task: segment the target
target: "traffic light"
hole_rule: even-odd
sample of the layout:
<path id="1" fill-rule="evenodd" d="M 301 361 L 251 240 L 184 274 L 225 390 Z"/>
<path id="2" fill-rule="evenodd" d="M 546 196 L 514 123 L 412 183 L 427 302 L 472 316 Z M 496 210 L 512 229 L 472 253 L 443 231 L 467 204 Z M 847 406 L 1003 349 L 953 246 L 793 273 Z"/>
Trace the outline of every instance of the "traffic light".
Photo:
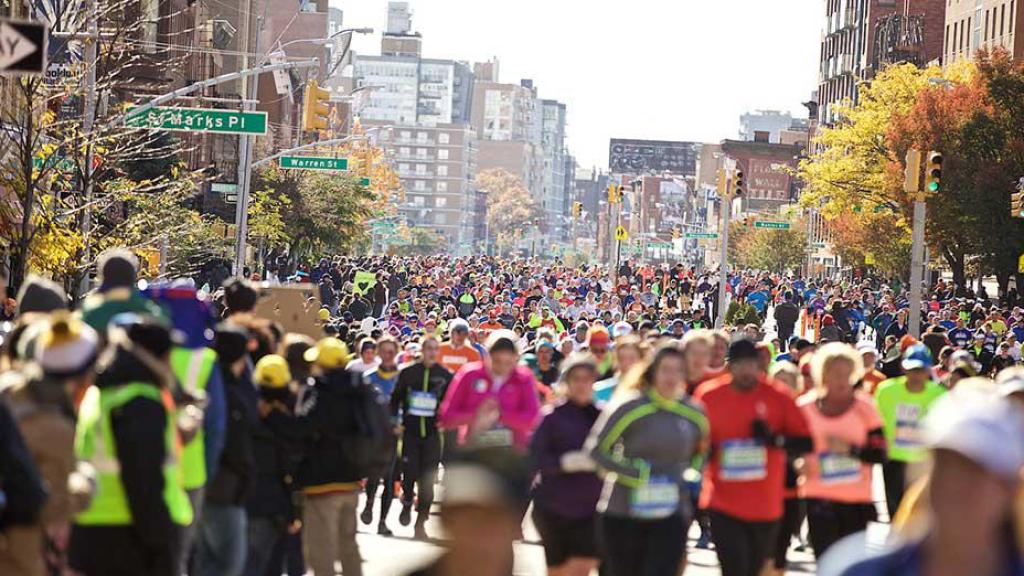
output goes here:
<path id="1" fill-rule="evenodd" d="M 608 204 L 616 204 L 620 202 L 621 196 L 621 187 L 615 184 L 609 184 L 608 189 Z"/>
<path id="2" fill-rule="evenodd" d="M 326 130 L 328 126 L 328 117 L 330 112 L 328 104 L 330 96 L 330 92 L 319 87 L 315 80 L 310 80 L 307 84 L 305 91 L 302 121 L 302 127 L 304 131 L 310 132 L 322 130 Z"/>
<path id="3" fill-rule="evenodd" d="M 1011 217 L 1020 218 L 1024 217 L 1024 191 L 1017 193 L 1011 194 Z"/>
<path id="4" fill-rule="evenodd" d="M 920 191 L 921 161 L 921 151 L 914 149 L 909 149 L 906 155 L 906 161 L 904 185 L 904 191 L 908 193 L 916 193 Z"/>
<path id="5" fill-rule="evenodd" d="M 579 218 L 581 215 L 583 206 L 582 202 L 577 201 L 573 203 L 572 212 L 573 218 Z"/>
<path id="6" fill-rule="evenodd" d="M 743 195 L 745 186 L 744 173 L 740 170 L 736 170 L 734 174 L 733 184 L 734 192 L 734 197 L 740 197 Z"/>
<path id="7" fill-rule="evenodd" d="M 943 157 L 940 152 L 932 151 L 929 152 L 925 170 L 925 188 L 927 192 L 932 193 L 938 192 L 941 184 Z"/>
<path id="8" fill-rule="evenodd" d="M 720 196 L 725 196 L 727 189 L 727 177 L 726 173 L 724 169 L 719 169 L 718 174 L 718 192 Z"/>
<path id="9" fill-rule="evenodd" d="M 677 240 L 681 238 L 681 231 L 678 227 L 674 227 L 672 231 L 672 236 L 674 240 Z"/>

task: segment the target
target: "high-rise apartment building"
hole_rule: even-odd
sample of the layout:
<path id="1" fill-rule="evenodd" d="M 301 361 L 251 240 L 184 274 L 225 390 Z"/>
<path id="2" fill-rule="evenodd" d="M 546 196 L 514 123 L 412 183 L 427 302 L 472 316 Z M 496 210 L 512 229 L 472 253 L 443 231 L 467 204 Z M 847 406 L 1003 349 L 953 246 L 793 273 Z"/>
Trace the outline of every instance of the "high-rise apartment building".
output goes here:
<path id="1" fill-rule="evenodd" d="M 538 199 L 545 218 L 545 222 L 549 237 L 557 239 L 567 239 L 568 228 L 565 217 L 569 214 L 566 193 L 566 164 L 567 152 L 565 147 L 566 127 L 566 105 L 554 100 L 541 100 L 541 150 L 543 157 L 543 168 L 540 194 Z"/>
<path id="2" fill-rule="evenodd" d="M 835 104 L 847 99 L 855 103 L 859 96 L 858 83 L 872 78 L 887 65 L 908 62 L 921 66 L 939 59 L 942 55 L 943 26 L 947 2 L 956 0 L 825 0 L 825 25 L 822 35 L 819 62 L 819 122 L 830 125 L 835 119 Z"/>
<path id="3" fill-rule="evenodd" d="M 432 228 L 445 236 L 450 250 L 458 254 L 467 254 L 473 252 L 479 239 L 475 223 L 482 217 L 474 183 L 476 172 L 476 134 L 467 124 L 395 125 L 387 121 L 363 121 L 364 126 L 384 126 L 392 129 L 378 132 L 377 144 L 384 147 L 394 164 L 406 191 L 406 203 L 398 207 L 399 211 L 412 225 Z"/>
<path id="4" fill-rule="evenodd" d="M 353 60 L 352 85 L 355 90 L 362 90 L 361 105 L 355 112 L 364 126 L 390 126 L 392 130 L 381 132 L 378 142 L 389 152 L 406 192 L 406 203 L 398 209 L 411 225 L 432 228 L 445 236 L 452 251 L 463 254 L 474 251 L 480 235 L 475 225 L 483 216 L 474 181 L 477 170 L 476 133 L 470 126 L 474 80 L 472 71 L 466 63 L 450 60 L 424 58 L 421 53 L 422 37 L 412 31 L 410 10 L 407 2 L 390 2 L 388 6 L 388 27 L 382 38 L 381 56 L 356 55 Z"/>
<path id="5" fill-rule="evenodd" d="M 1024 26 L 1024 2 L 1020 0 L 948 0 L 945 17 L 943 64 L 947 65 L 964 58 L 971 59 L 980 50 L 992 51 L 997 48 L 1004 48 L 1017 60 L 1024 59 L 1024 34 L 1019 33 L 1020 26 Z"/>

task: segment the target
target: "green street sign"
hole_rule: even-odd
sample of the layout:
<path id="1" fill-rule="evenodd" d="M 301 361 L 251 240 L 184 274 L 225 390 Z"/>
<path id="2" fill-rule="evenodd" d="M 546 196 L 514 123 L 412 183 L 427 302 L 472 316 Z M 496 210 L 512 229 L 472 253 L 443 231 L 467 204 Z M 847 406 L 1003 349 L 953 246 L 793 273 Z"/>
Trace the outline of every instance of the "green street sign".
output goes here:
<path id="1" fill-rule="evenodd" d="M 346 171 L 348 168 L 348 158 L 337 158 L 306 156 L 282 156 L 279 160 L 280 167 L 283 169 L 297 169 L 327 171 Z"/>
<path id="2" fill-rule="evenodd" d="M 359 182 L 360 186 L 367 187 L 371 186 L 371 179 L 369 178 L 361 178 Z"/>
<path id="3" fill-rule="evenodd" d="M 140 114 L 132 114 L 130 107 L 125 120 L 126 126 L 156 130 L 261 135 L 267 134 L 267 112 L 247 112 L 217 109 L 169 107 L 154 107 Z"/>
<path id="4" fill-rule="evenodd" d="M 791 229 L 791 224 L 784 222 L 757 221 L 756 221 L 755 220 L 754 226 L 755 228 L 774 229 Z"/>
<path id="5" fill-rule="evenodd" d="M 673 248 L 673 244 L 669 242 L 651 242 L 653 243 L 648 243 L 647 247 L 650 249 L 655 249 L 670 250 Z"/>
<path id="6" fill-rule="evenodd" d="M 690 233 L 686 233 L 684 239 L 718 239 L 718 233 L 698 233 L 692 232 Z"/>

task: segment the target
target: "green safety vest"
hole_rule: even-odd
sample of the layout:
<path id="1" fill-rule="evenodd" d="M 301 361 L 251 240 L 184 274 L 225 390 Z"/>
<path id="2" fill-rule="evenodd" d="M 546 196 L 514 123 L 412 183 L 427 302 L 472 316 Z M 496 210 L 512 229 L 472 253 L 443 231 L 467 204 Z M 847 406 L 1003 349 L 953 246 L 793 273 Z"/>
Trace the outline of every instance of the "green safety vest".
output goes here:
<path id="1" fill-rule="evenodd" d="M 120 467 L 112 431 L 111 412 L 137 398 L 146 398 L 163 406 L 160 390 L 150 384 L 130 383 L 124 385 L 103 389 L 93 386 L 87 390 L 80 407 L 76 429 L 75 452 L 77 458 L 90 463 L 97 471 L 97 487 L 96 492 L 88 508 L 76 516 L 75 523 L 81 525 L 122 526 L 131 525 L 133 521 L 131 512 L 120 476 Z M 193 511 L 183 486 L 181 472 L 177 459 L 177 432 L 173 415 L 166 418 L 165 449 L 167 456 L 163 468 L 164 479 L 163 498 L 172 519 L 178 526 L 186 526 L 192 523 Z"/>
<path id="2" fill-rule="evenodd" d="M 205 391 L 217 359 L 216 353 L 209 348 L 191 349 L 176 347 L 171 352 L 170 363 L 174 374 L 183 388 L 188 391 Z M 192 440 L 184 446 L 181 461 L 185 490 L 198 489 L 206 484 L 208 478 L 205 457 L 205 446 L 203 429 L 201 426 Z"/>

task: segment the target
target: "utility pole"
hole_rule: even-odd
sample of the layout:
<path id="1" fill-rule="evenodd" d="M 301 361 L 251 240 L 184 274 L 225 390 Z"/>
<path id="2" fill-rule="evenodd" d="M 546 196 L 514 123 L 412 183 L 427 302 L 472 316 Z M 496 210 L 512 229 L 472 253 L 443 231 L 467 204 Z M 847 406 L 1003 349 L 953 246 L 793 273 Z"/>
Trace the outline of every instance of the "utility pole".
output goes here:
<path id="1" fill-rule="evenodd" d="M 251 171 L 252 153 L 252 137 L 247 134 L 240 135 L 239 146 L 238 175 L 237 174 L 238 191 L 235 220 L 236 226 L 234 275 L 238 276 L 243 274 L 246 254 L 246 244 L 248 229 L 248 205 L 250 197 L 250 191 L 249 184 Z M 247 84 L 246 102 L 242 105 L 245 111 L 252 111 L 255 107 L 254 103 L 258 95 L 258 87 L 260 74 L 255 74 Z M 257 16 L 256 26 L 255 43 L 253 52 L 259 60 L 257 66 L 262 65 L 261 44 L 261 38 L 264 21 L 264 15 Z"/>
<path id="2" fill-rule="evenodd" d="M 87 63 L 84 112 L 83 117 L 83 133 L 88 140 L 85 152 L 85 158 L 82 169 L 85 184 L 84 195 L 84 202 L 85 208 L 82 215 L 82 231 L 84 243 L 85 261 L 90 262 L 93 256 L 90 241 L 92 224 L 93 176 L 93 128 L 95 123 L 96 103 L 96 71 L 98 64 L 98 44 L 99 38 L 97 4 L 97 0 L 91 0 L 89 4 L 88 13 L 89 22 L 85 48 L 85 59 Z M 80 295 L 84 295 L 88 289 L 88 272 L 79 285 Z"/>
<path id="3" fill-rule="evenodd" d="M 731 218 L 732 204 L 735 197 L 732 187 L 732 178 L 731 173 L 735 168 L 728 167 L 720 169 L 718 185 L 721 202 L 721 208 L 722 214 L 720 239 L 721 243 L 720 252 L 718 301 L 718 311 L 715 317 L 715 329 L 721 329 L 724 325 L 727 303 L 727 293 L 728 275 L 727 256 L 729 236 L 729 226 Z"/>
<path id="4" fill-rule="evenodd" d="M 920 185 L 921 177 L 921 151 L 910 149 L 906 156 L 906 166 L 904 190 L 914 196 L 912 239 L 912 255 L 909 300 L 908 334 L 916 338 L 920 338 L 923 275 L 926 263 L 925 252 L 926 197 L 930 194 L 938 193 L 941 184 L 943 155 L 937 151 L 930 151 L 925 165 L 925 181 L 923 189 Z"/>

